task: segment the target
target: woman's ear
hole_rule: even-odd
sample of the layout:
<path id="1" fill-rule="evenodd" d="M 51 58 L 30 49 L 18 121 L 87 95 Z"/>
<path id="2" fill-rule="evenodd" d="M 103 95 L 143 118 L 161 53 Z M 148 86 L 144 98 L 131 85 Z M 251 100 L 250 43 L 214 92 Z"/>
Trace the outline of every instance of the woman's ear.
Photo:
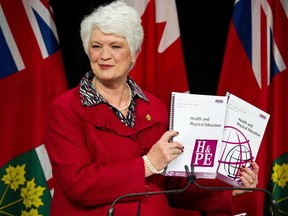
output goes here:
<path id="1" fill-rule="evenodd" d="M 135 55 L 131 62 L 134 63 L 136 62 L 136 58 L 137 59 L 140 52 L 140 50 L 136 51 Z"/>
<path id="2" fill-rule="evenodd" d="M 131 71 L 131 70 L 134 66 L 137 58 L 140 52 L 140 50 L 136 52 L 134 57 L 132 58 L 130 67 L 129 72 Z"/>

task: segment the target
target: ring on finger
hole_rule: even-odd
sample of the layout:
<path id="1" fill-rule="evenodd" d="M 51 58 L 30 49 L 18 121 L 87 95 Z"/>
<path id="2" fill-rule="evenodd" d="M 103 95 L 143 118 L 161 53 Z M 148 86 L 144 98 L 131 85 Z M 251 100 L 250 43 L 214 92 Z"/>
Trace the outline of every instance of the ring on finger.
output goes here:
<path id="1" fill-rule="evenodd" d="M 250 181 L 249 184 L 252 185 L 255 181 L 255 179 L 252 179 L 251 183 Z"/>
<path id="2" fill-rule="evenodd" d="M 176 150 L 178 150 L 176 148 L 172 148 L 173 154 L 172 152 L 173 155 L 176 154 Z"/>

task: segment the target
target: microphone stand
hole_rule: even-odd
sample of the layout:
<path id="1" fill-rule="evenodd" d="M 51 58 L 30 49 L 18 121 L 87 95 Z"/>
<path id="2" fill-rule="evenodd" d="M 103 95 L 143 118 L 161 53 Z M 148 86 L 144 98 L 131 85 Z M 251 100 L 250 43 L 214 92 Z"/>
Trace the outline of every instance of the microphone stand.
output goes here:
<path id="1" fill-rule="evenodd" d="M 279 210 L 276 202 L 273 198 L 272 194 L 267 190 L 259 188 L 250 188 L 230 187 L 211 187 L 203 186 L 197 183 L 196 181 L 196 177 L 194 173 L 194 167 L 195 166 L 191 165 L 191 173 L 187 165 L 185 165 L 185 169 L 188 181 L 186 186 L 185 187 L 181 189 L 171 190 L 158 191 L 152 192 L 147 192 L 131 193 L 120 196 L 114 200 L 110 207 L 108 211 L 108 216 L 114 216 L 114 208 L 117 203 L 118 202 L 122 199 L 127 198 L 143 196 L 156 195 L 163 194 L 167 194 L 180 193 L 185 191 L 190 187 L 191 183 L 193 183 L 198 187 L 205 190 L 233 190 L 254 191 L 260 191 L 265 193 L 269 195 L 271 199 L 270 204 L 271 212 L 271 216 L 279 216 Z"/>
<path id="2" fill-rule="evenodd" d="M 113 216 L 114 214 L 114 207 L 118 201 L 122 200 L 121 199 L 141 196 L 157 195 L 161 194 L 165 194 L 180 193 L 186 191 L 190 186 L 191 182 L 189 180 L 187 184 L 184 188 L 180 189 L 172 190 L 159 191 L 149 192 L 145 192 L 133 193 L 123 195 L 115 199 L 108 211 L 108 216 Z"/>
<path id="3" fill-rule="evenodd" d="M 185 165 L 185 169 L 187 177 L 189 182 L 193 183 L 199 188 L 206 190 L 233 190 L 254 191 L 260 191 L 265 193 L 268 194 L 271 199 L 270 202 L 271 216 L 279 216 L 279 210 L 277 204 L 277 203 L 273 198 L 272 194 L 267 190 L 260 188 L 249 188 L 231 187 L 211 187 L 203 186 L 199 184 L 196 182 L 196 178 L 194 172 L 194 167 L 195 166 L 191 165 L 191 173 L 187 165 Z"/>

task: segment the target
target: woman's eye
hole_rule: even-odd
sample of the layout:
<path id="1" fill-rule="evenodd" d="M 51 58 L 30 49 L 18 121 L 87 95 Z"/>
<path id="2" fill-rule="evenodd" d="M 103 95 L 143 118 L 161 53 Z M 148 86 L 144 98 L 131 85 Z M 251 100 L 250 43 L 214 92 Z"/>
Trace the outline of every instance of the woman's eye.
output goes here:
<path id="1" fill-rule="evenodd" d="M 120 49 L 122 47 L 118 45 L 112 45 L 112 48 L 115 49 Z"/>
<path id="2" fill-rule="evenodd" d="M 101 46 L 99 45 L 92 45 L 92 48 L 97 49 L 101 48 Z"/>

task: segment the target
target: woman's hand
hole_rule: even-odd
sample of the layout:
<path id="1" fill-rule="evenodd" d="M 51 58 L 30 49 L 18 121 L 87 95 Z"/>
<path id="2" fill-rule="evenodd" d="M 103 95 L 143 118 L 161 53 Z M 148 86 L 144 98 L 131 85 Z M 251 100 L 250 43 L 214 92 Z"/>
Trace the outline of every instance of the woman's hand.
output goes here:
<path id="1" fill-rule="evenodd" d="M 151 148 L 147 155 L 148 158 L 153 167 L 157 170 L 161 170 L 165 168 L 169 163 L 175 159 L 183 152 L 184 148 L 180 143 L 172 141 L 173 137 L 177 136 L 179 132 L 173 131 L 166 131 L 162 136 Z M 146 171 L 146 177 L 152 174 L 149 170 L 146 164 L 145 163 Z"/>
<path id="2" fill-rule="evenodd" d="M 258 179 L 259 167 L 256 162 L 252 161 L 250 163 L 251 167 L 241 167 L 239 173 L 239 177 L 243 184 L 243 188 L 254 188 L 256 187 L 258 183 Z M 252 192 L 252 190 L 233 190 L 233 196 L 235 196 L 248 192 Z"/>

